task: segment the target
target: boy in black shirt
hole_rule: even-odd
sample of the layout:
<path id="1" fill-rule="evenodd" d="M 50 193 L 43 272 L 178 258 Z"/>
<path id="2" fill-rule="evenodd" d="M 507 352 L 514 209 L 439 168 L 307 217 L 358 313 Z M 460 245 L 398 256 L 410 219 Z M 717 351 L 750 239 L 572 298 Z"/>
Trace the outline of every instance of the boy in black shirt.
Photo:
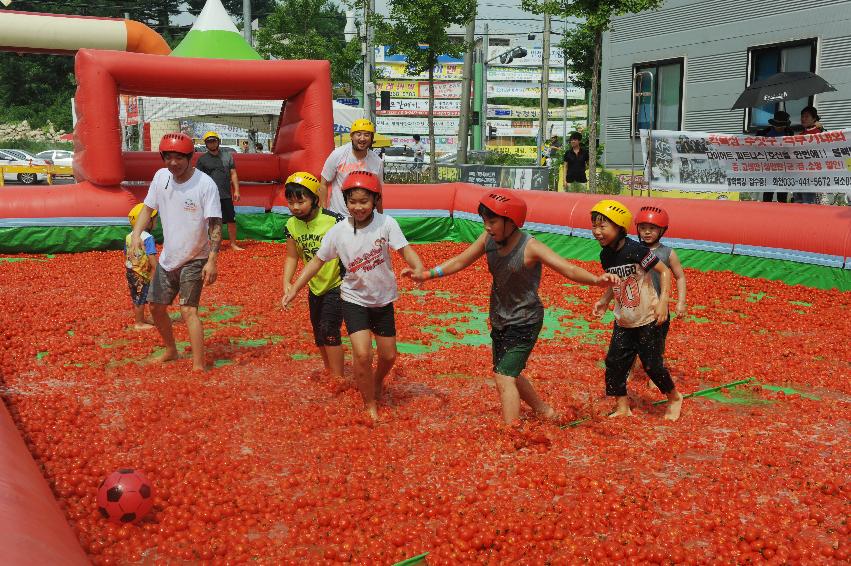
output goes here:
<path id="1" fill-rule="evenodd" d="M 668 300 L 671 284 L 671 272 L 656 256 L 652 250 L 626 237 L 632 221 L 632 213 L 618 201 L 604 200 L 592 207 L 591 216 L 594 236 L 603 248 L 600 257 L 604 271 L 620 276 L 620 283 L 605 293 L 593 308 L 593 315 L 603 316 L 611 299 L 615 298 L 615 324 L 606 361 L 606 394 L 618 398 L 613 416 L 631 416 L 626 387 L 626 380 L 637 355 L 647 373 L 659 389 L 668 396 L 669 403 L 664 419 L 675 421 L 680 415 L 683 397 L 677 390 L 664 363 L 663 357 L 665 336 L 661 327 L 668 319 Z M 660 277 L 660 291 L 658 295 L 649 275 L 649 270 L 656 270 Z"/>

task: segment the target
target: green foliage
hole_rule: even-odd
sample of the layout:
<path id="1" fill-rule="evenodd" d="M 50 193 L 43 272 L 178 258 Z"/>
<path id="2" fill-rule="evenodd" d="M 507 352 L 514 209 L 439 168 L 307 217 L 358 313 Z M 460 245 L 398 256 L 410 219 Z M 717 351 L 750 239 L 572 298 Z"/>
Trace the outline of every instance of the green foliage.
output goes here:
<path id="1" fill-rule="evenodd" d="M 596 189 L 597 193 L 615 195 L 620 194 L 624 187 L 617 175 L 604 169 L 600 169 L 598 172 Z"/>
<path id="2" fill-rule="evenodd" d="M 390 13 L 388 19 L 376 14 L 373 19 L 376 32 L 376 44 L 388 45 L 391 53 L 405 54 L 408 70 L 413 73 L 421 73 L 433 68 L 437 63 L 438 56 L 442 54 L 458 57 L 462 56 L 466 48 L 463 41 L 448 34 L 448 27 L 452 25 L 464 26 L 476 9 L 476 0 L 389 0 Z"/>
<path id="3" fill-rule="evenodd" d="M 568 63 L 567 67 L 576 77 L 576 83 L 587 91 L 591 89 L 593 70 L 594 30 L 584 23 L 578 25 L 566 33 L 559 46 L 564 50 Z"/>
<path id="4" fill-rule="evenodd" d="M 492 151 L 488 151 L 485 156 L 483 163 L 487 165 L 519 166 L 526 165 L 535 165 L 535 158 L 523 157 L 518 155 L 507 153 Z"/>
<path id="5" fill-rule="evenodd" d="M 256 34 L 257 51 L 265 57 L 270 55 L 278 59 L 304 59 L 327 60 L 331 63 L 332 82 L 337 85 L 342 84 L 356 86 L 362 83 L 362 77 L 349 71 L 360 63 L 360 42 L 356 39 L 346 43 L 343 32 L 346 22 L 345 13 L 329 0 L 285 0 L 274 8 Z"/>
<path id="6" fill-rule="evenodd" d="M 33 128 L 45 127 L 50 121 L 58 129 L 69 131 L 72 125 L 71 102 L 76 86 L 73 73 L 73 58 L 61 56 L 39 55 L 20 55 L 13 53 L 0 53 L 0 123 L 15 123 L 27 120 Z"/>

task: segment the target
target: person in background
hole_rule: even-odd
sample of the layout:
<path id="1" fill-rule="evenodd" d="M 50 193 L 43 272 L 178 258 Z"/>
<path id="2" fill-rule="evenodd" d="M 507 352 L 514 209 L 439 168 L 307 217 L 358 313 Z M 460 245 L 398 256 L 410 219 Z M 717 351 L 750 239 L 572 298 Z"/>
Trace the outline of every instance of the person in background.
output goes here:
<path id="1" fill-rule="evenodd" d="M 812 106 L 807 106 L 801 110 L 800 119 L 802 130 L 802 134 L 806 135 L 824 132 L 825 128 L 820 123 L 820 117 L 816 108 Z M 818 204 L 820 201 L 820 193 L 810 192 L 795 192 L 793 195 L 793 202 L 808 204 Z"/>
<path id="2" fill-rule="evenodd" d="M 243 140 L 241 144 L 241 152 L 244 153 L 249 153 L 249 141 L 247 140 Z"/>
<path id="3" fill-rule="evenodd" d="M 423 167 L 424 161 L 425 149 L 425 145 L 421 141 L 421 136 L 417 134 L 412 135 L 414 143 L 413 147 L 414 155 L 414 170 L 421 171 Z"/>
<path id="4" fill-rule="evenodd" d="M 320 205 L 344 216 L 349 216 L 350 212 L 343 196 L 342 185 L 346 177 L 353 171 L 368 171 L 377 175 L 379 181 L 383 180 L 384 168 L 384 162 L 374 151 L 370 151 L 376 131 L 374 124 L 369 119 L 357 119 L 352 124 L 350 131 L 351 143 L 342 145 L 330 153 L 323 166 L 319 191 Z M 381 200 L 379 198 L 377 212 L 382 212 Z"/>
<path id="5" fill-rule="evenodd" d="M 212 178 L 218 188 L 222 214 L 222 221 L 225 226 L 230 225 L 228 232 L 231 249 L 235 251 L 240 251 L 244 249 L 237 244 L 237 231 L 235 219 L 235 210 L 234 203 L 238 203 L 240 199 L 240 185 L 233 156 L 229 151 L 222 151 L 220 147 L 221 137 L 216 131 L 209 131 L 204 136 L 204 140 L 207 151 L 196 161 L 196 166 L 199 170 Z"/>
<path id="6" fill-rule="evenodd" d="M 571 132 L 569 140 L 569 146 L 564 156 L 564 161 L 566 165 L 565 182 L 565 186 L 574 183 L 587 183 L 586 169 L 588 165 L 589 157 L 588 151 L 581 147 L 582 135 L 578 132 Z"/>
<path id="7" fill-rule="evenodd" d="M 794 133 L 791 127 L 790 115 L 784 111 L 776 111 L 772 119 L 768 120 L 770 127 L 757 131 L 757 136 L 768 137 L 781 137 L 791 135 Z M 788 203 L 788 192 L 762 192 L 762 198 L 763 202 L 772 202 L 775 194 L 778 202 Z"/>
<path id="8" fill-rule="evenodd" d="M 255 152 L 259 154 L 261 154 L 266 153 L 266 152 L 262 143 L 258 142 L 256 143 L 255 144 Z"/>

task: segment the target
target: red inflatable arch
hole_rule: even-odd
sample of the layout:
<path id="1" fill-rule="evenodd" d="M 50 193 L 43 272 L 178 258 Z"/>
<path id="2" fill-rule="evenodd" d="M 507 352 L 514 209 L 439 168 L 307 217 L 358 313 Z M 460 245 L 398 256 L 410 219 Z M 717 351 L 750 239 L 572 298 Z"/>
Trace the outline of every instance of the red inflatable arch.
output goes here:
<path id="1" fill-rule="evenodd" d="M 250 180 L 281 183 L 295 168 L 319 172 L 327 156 L 333 149 L 333 119 L 330 67 L 328 61 L 234 61 L 211 59 L 176 58 L 134 53 L 82 49 L 77 53 L 75 68 L 78 85 L 75 100 L 78 120 L 74 136 L 75 151 L 74 174 L 78 182 L 75 186 L 32 188 L 5 188 L 0 208 L 0 216 L 7 218 L 60 218 L 123 217 L 138 199 L 120 187 L 124 180 L 150 181 L 155 170 L 162 166 L 157 152 L 133 152 L 122 155 L 118 102 L 118 94 L 194 98 L 205 98 L 287 100 L 281 113 L 271 155 L 236 155 L 237 164 L 241 171 L 251 172 Z M 244 205 L 270 207 L 278 192 L 265 185 L 261 191 L 246 187 Z"/>

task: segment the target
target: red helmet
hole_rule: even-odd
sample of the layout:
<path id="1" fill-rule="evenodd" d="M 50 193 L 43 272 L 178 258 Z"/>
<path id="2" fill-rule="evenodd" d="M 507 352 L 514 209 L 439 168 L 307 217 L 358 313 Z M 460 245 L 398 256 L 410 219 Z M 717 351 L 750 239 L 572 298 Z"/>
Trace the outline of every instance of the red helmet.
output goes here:
<path id="1" fill-rule="evenodd" d="M 669 228 L 669 217 L 667 212 L 662 208 L 654 206 L 642 206 L 634 220 L 636 225 L 643 223 L 651 224 L 659 227 L 665 229 Z"/>
<path id="2" fill-rule="evenodd" d="M 497 215 L 509 218 L 513 221 L 517 228 L 521 228 L 525 221 L 527 210 L 527 206 L 524 200 L 517 195 L 515 191 L 504 189 L 494 189 L 489 191 L 481 198 L 480 203 Z"/>
<path id="3" fill-rule="evenodd" d="M 356 188 L 360 188 L 376 194 L 381 194 L 381 182 L 378 176 L 374 173 L 362 170 L 350 173 L 345 179 L 342 184 L 342 191 Z"/>
<path id="4" fill-rule="evenodd" d="M 160 153 L 169 152 L 175 152 L 190 155 L 194 153 L 194 142 L 190 137 L 182 133 L 168 133 L 163 136 L 160 141 L 159 150 Z"/>

